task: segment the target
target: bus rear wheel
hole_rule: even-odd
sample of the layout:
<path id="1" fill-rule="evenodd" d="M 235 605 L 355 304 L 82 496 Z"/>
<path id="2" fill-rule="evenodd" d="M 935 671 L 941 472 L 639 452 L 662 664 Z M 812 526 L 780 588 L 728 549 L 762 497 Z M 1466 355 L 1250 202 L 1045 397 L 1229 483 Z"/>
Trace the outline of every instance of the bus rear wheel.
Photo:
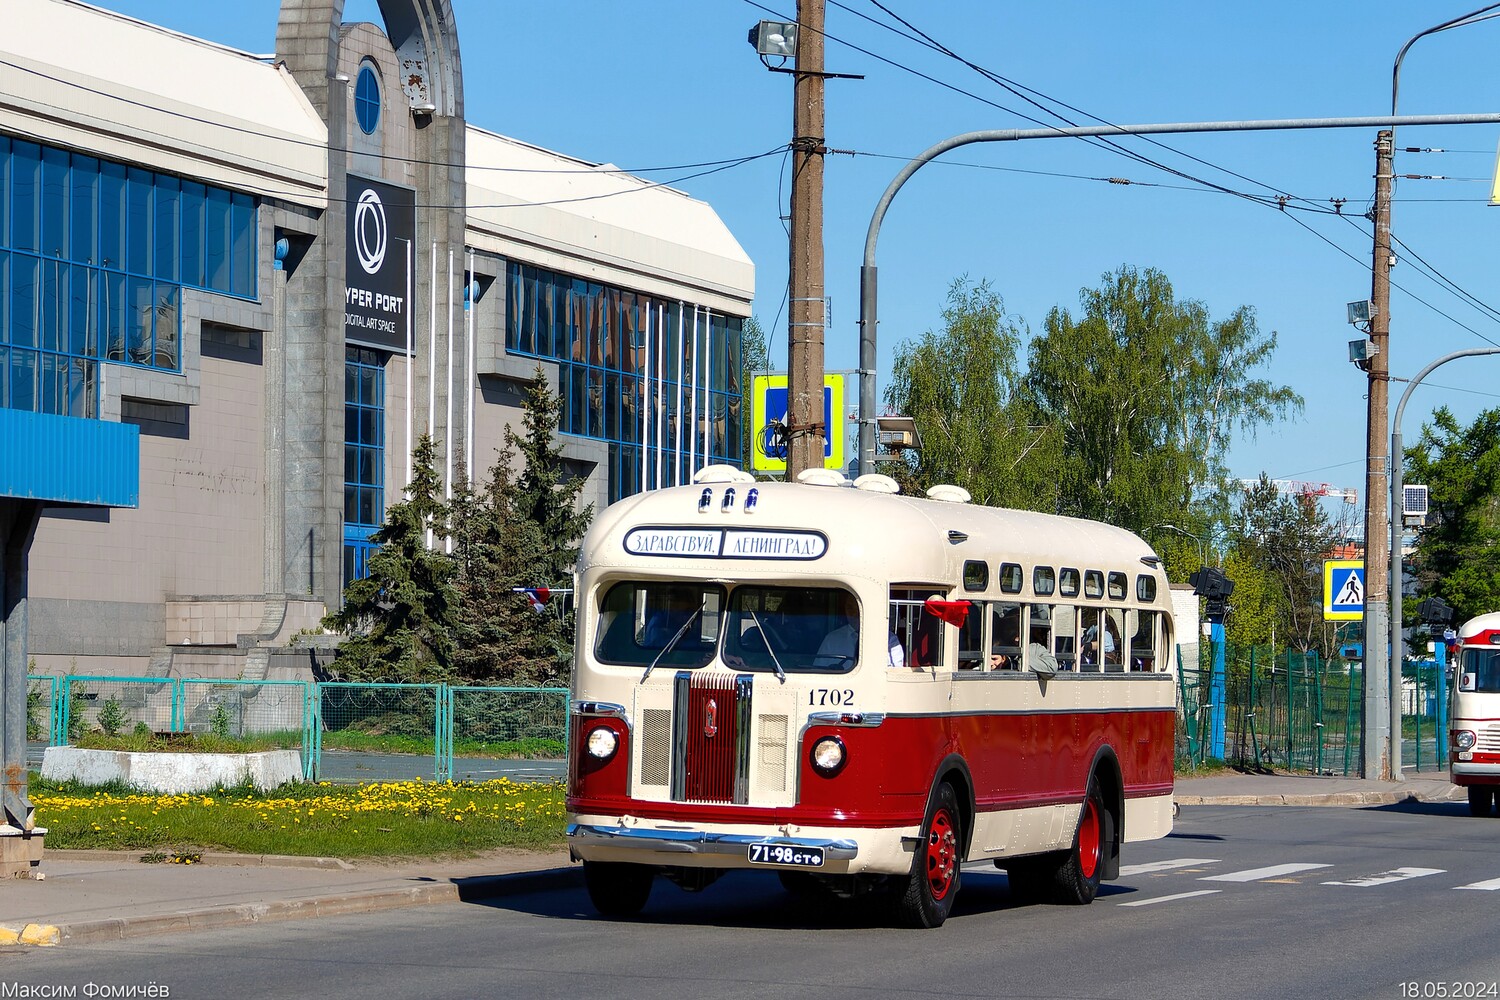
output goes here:
<path id="1" fill-rule="evenodd" d="M 1469 785 L 1467 791 L 1469 809 L 1472 816 L 1487 816 L 1491 814 L 1496 797 L 1496 790 L 1493 786 L 1483 785 Z"/>
<path id="2" fill-rule="evenodd" d="M 903 926 L 915 928 L 936 928 L 943 924 L 950 912 L 960 887 L 963 837 L 962 818 L 956 793 L 948 782 L 938 785 L 929 805 L 921 836 L 915 850 L 912 868 L 906 880 L 896 885 L 895 916 Z"/>
<path id="3" fill-rule="evenodd" d="M 1054 902 L 1069 905 L 1082 905 L 1093 902 L 1101 882 L 1106 847 L 1111 822 L 1096 781 L 1091 778 L 1088 787 L 1072 849 L 1065 853 L 1063 862 L 1056 870 L 1053 881 L 1052 894 Z"/>
<path id="4" fill-rule="evenodd" d="M 648 866 L 625 863 L 583 861 L 585 884 L 592 903 L 600 914 L 609 917 L 628 917 L 638 915 L 648 900 L 654 880 L 654 870 Z"/>

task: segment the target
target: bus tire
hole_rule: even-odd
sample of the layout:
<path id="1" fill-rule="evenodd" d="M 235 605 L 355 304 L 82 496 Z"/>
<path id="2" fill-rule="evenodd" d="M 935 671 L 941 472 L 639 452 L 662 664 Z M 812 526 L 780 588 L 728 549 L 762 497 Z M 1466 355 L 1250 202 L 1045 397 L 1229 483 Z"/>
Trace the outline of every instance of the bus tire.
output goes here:
<path id="1" fill-rule="evenodd" d="M 1064 861 L 1055 869 L 1051 895 L 1054 902 L 1066 905 L 1086 905 L 1094 900 L 1100 885 L 1107 846 L 1107 838 L 1111 837 L 1112 823 L 1096 780 L 1091 776 L 1072 848 L 1064 854 Z"/>
<path id="2" fill-rule="evenodd" d="M 1491 815 L 1496 797 L 1494 787 L 1486 785 L 1471 785 L 1466 788 L 1470 814 L 1477 817 Z"/>
<path id="3" fill-rule="evenodd" d="M 963 818 L 953 786 L 945 781 L 937 786 L 929 805 L 909 876 L 896 886 L 895 911 L 897 919 L 902 926 L 920 929 L 936 928 L 942 925 L 950 913 L 960 887 L 963 837 Z"/>
<path id="4" fill-rule="evenodd" d="M 598 912 L 605 917 L 628 917 L 638 915 L 648 900 L 654 880 L 654 869 L 644 865 L 607 862 L 583 861 L 585 883 L 591 901 Z"/>

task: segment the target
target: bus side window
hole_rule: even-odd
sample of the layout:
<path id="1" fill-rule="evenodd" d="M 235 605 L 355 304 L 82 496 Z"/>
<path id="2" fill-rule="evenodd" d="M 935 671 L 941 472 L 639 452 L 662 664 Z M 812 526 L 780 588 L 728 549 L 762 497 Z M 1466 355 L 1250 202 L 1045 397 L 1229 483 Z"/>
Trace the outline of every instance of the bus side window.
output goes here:
<path id="1" fill-rule="evenodd" d="M 983 655 L 984 647 L 985 605 L 975 601 L 959 629 L 958 669 L 968 671 L 984 669 L 985 663 Z"/>
<path id="2" fill-rule="evenodd" d="M 1021 665 L 1021 624 L 1023 607 L 1018 603 L 1001 602 L 991 605 L 991 632 L 988 668 L 992 670 L 1019 670 Z"/>
<path id="3" fill-rule="evenodd" d="M 1129 669 L 1134 672 L 1153 672 L 1156 668 L 1156 649 L 1159 613 L 1152 611 L 1134 612 L 1138 623 L 1131 638 Z"/>
<path id="4" fill-rule="evenodd" d="M 933 666 L 941 660 L 940 634 L 935 630 L 941 625 L 924 612 L 923 603 L 928 597 L 937 596 L 933 590 L 893 586 L 890 590 L 889 627 L 902 648 L 906 667 L 921 669 Z"/>
<path id="5" fill-rule="evenodd" d="M 1123 671 L 1125 667 L 1123 637 L 1127 634 L 1124 627 L 1124 611 L 1111 608 L 1101 612 L 1102 626 L 1105 632 L 1102 659 L 1105 671 L 1116 672 Z"/>
<path id="6" fill-rule="evenodd" d="M 1054 607 L 1053 626 L 1054 655 L 1058 662 L 1060 671 L 1072 671 L 1076 669 L 1076 609 L 1070 606 L 1062 605 Z"/>

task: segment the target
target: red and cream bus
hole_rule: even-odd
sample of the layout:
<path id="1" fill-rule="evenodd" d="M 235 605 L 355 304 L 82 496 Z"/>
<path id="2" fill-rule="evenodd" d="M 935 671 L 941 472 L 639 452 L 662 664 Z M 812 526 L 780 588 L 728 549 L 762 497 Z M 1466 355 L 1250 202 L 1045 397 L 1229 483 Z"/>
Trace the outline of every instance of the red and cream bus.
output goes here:
<path id="1" fill-rule="evenodd" d="M 1151 547 L 1127 531 L 1096 522 L 973 505 L 960 487 L 934 487 L 924 499 L 899 494 L 892 479 L 812 470 L 795 483 L 756 483 L 740 470 L 714 465 L 688 485 L 637 495 L 603 510 L 582 544 L 577 581 L 578 628 L 572 689 L 567 834 L 596 909 L 612 916 L 641 911 L 658 874 L 692 891 L 734 868 L 776 871 L 789 890 L 886 897 L 905 926 L 938 927 L 953 907 L 965 861 L 993 860 L 1019 898 L 1088 904 L 1102 880 L 1117 876 L 1122 843 L 1164 837 L 1172 826 L 1174 705 L 1173 625 L 1167 580 Z"/>
<path id="2" fill-rule="evenodd" d="M 1449 770 L 1452 782 L 1466 788 L 1471 814 L 1478 816 L 1488 815 L 1493 811 L 1500 784 L 1500 612 L 1474 617 L 1460 627 L 1450 692 Z"/>

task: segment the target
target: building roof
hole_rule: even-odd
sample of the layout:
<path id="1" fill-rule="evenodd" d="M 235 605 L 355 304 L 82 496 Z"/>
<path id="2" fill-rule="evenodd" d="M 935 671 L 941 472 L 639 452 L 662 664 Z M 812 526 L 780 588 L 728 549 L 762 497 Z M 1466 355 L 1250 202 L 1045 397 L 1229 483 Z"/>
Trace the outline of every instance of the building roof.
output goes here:
<path id="1" fill-rule="evenodd" d="M 85 148 L 111 158 L 196 177 L 237 189 L 316 206 L 326 203 L 326 128 L 289 73 L 265 58 L 197 39 L 74 0 L 0 0 L 0 127 L 64 147 Z"/>
<path id="2" fill-rule="evenodd" d="M 754 265 L 711 206 L 679 191 L 627 174 L 608 164 L 596 164 L 553 152 L 470 125 L 466 134 L 468 224 L 474 245 L 527 263 L 657 295 L 704 304 L 718 311 L 747 317 L 754 288 Z"/>

